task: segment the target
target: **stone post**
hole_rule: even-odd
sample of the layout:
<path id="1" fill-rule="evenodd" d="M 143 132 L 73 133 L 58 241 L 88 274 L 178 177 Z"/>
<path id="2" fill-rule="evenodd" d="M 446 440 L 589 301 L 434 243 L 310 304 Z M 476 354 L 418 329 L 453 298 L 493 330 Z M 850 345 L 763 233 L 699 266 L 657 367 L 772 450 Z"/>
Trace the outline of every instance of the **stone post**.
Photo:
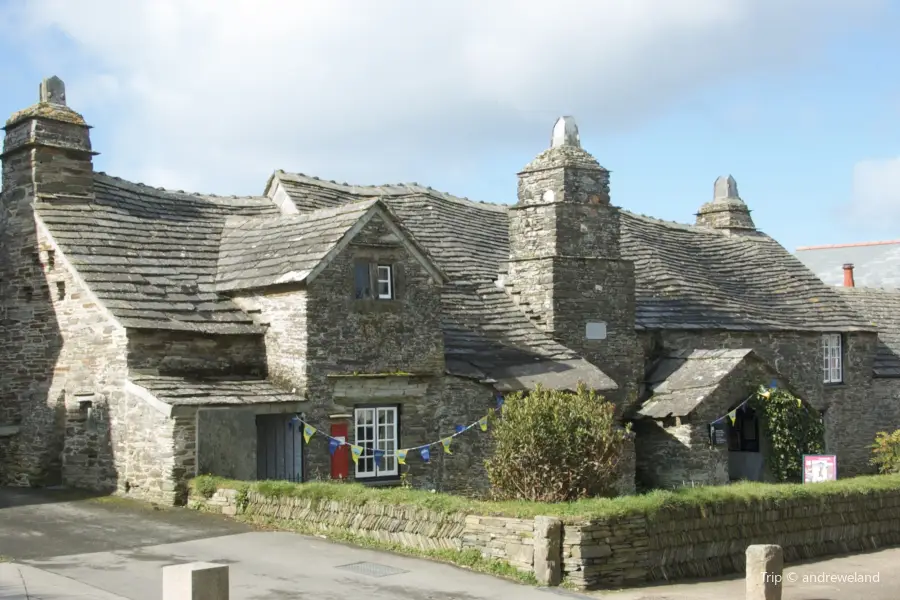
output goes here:
<path id="1" fill-rule="evenodd" d="M 777 545 L 750 545 L 746 551 L 746 600 L 782 600 L 783 561 L 783 549 Z"/>
<path id="2" fill-rule="evenodd" d="M 229 600 L 229 567 L 225 565 L 201 562 L 167 566 L 163 568 L 163 589 L 162 600 Z"/>
<path id="3" fill-rule="evenodd" d="M 562 524 L 559 519 L 545 516 L 536 516 L 534 523 L 534 573 L 539 584 L 550 586 L 557 586 L 561 583 L 562 549 Z"/>

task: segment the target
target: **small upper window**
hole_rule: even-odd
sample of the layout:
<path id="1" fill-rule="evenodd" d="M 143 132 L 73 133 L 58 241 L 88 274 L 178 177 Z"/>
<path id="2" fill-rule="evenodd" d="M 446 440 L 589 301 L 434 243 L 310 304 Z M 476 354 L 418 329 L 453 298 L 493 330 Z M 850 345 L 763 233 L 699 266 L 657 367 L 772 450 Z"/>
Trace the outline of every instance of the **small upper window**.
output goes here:
<path id="1" fill-rule="evenodd" d="M 840 383 L 843 381 L 842 370 L 842 339 L 840 333 L 822 335 L 823 368 L 824 383 Z"/>
<path id="2" fill-rule="evenodd" d="M 392 265 L 379 264 L 360 261 L 355 263 L 354 268 L 355 299 L 368 299 L 391 300 L 395 298 L 396 291 L 394 277 L 394 269 Z"/>
<path id="3" fill-rule="evenodd" d="M 377 265 L 377 283 L 378 299 L 393 299 L 393 293 L 392 266 L 387 265 Z"/>

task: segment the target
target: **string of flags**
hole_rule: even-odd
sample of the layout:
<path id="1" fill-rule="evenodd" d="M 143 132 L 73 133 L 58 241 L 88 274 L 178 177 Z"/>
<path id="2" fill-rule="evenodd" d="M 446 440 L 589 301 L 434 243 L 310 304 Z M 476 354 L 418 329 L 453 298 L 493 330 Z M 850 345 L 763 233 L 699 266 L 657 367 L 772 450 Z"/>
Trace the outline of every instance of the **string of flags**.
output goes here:
<path id="1" fill-rule="evenodd" d="M 486 415 L 468 425 L 457 425 L 453 434 L 446 436 L 435 442 L 420 445 L 396 450 L 396 458 L 399 464 L 404 465 L 411 452 L 417 452 L 424 462 L 430 462 L 431 454 L 431 448 L 441 446 L 445 454 L 452 454 L 451 443 L 454 438 L 477 426 L 485 433 L 488 429 L 488 419 L 495 409 L 491 408 Z M 328 440 L 330 456 L 334 456 L 337 449 L 343 446 L 349 446 L 352 460 L 356 463 L 362 458 L 373 458 L 380 467 L 386 451 L 379 449 L 372 449 L 372 454 L 364 454 L 366 448 L 345 441 L 326 434 L 297 415 L 288 422 L 288 428 L 298 422 L 302 427 L 302 432 L 305 443 L 309 444 L 314 435 L 318 434 Z M 497 394 L 496 410 L 499 411 L 502 407 L 504 402 L 503 395 Z"/>
<path id="2" fill-rule="evenodd" d="M 750 394 L 745 400 L 726 415 L 724 415 L 710 422 L 710 425 L 714 425 L 722 421 L 726 418 L 730 420 L 732 427 L 735 424 L 738 410 L 744 409 L 753 397 L 758 393 L 765 398 L 769 398 L 771 394 L 777 387 L 777 381 L 773 379 L 768 388 L 766 388 L 761 393 L 757 392 Z M 800 398 L 797 398 L 798 407 L 802 407 L 802 402 Z"/>

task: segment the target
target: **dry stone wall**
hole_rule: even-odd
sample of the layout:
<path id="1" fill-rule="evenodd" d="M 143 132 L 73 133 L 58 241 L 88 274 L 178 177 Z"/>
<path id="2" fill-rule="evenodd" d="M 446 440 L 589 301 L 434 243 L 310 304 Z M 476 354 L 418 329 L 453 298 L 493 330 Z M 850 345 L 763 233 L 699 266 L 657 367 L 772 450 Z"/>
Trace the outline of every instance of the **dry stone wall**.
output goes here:
<path id="1" fill-rule="evenodd" d="M 859 494 L 806 497 L 780 501 L 752 500 L 697 507 L 663 509 L 651 516 L 637 515 L 567 523 L 551 517 L 528 519 L 436 512 L 415 507 L 368 504 L 361 506 L 335 501 L 268 497 L 253 491 L 245 495 L 233 489 L 219 489 L 211 498 L 193 497 L 189 506 L 228 515 L 243 514 L 250 516 L 300 522 L 316 531 L 343 531 L 416 549 L 477 549 L 483 556 L 502 560 L 527 573 L 533 573 L 541 584 L 556 585 L 563 579 L 578 589 L 598 589 L 739 573 L 745 568 L 745 549 L 752 544 L 777 544 L 782 546 L 787 564 L 817 557 L 900 545 L 900 488 Z"/>

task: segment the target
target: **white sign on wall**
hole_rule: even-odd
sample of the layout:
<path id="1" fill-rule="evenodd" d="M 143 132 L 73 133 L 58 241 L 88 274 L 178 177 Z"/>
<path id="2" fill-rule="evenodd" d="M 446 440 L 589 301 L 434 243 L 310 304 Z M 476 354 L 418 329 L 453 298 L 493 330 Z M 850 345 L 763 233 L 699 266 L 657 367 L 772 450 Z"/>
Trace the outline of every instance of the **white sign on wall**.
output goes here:
<path id="1" fill-rule="evenodd" d="M 586 339 L 591 340 L 599 340 L 606 339 L 607 335 L 607 328 L 605 322 L 588 322 L 586 325 Z"/>

